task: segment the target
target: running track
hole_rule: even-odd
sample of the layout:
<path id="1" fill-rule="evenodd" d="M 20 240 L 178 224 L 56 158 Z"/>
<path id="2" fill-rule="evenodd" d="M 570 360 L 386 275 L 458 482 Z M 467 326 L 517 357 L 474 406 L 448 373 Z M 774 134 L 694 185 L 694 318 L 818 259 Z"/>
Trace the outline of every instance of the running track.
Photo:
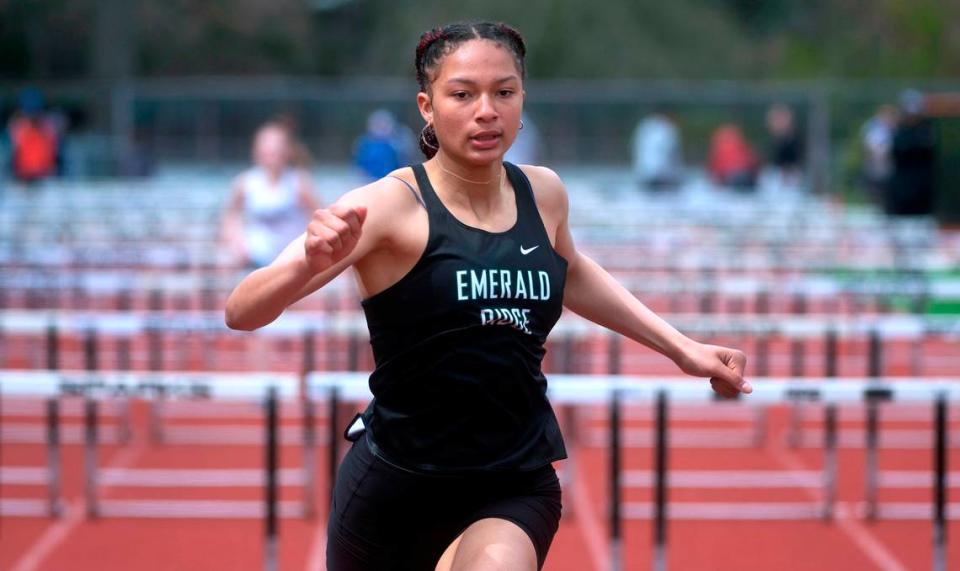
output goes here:
<path id="1" fill-rule="evenodd" d="M 931 568 L 932 525 L 926 520 L 883 520 L 870 523 L 859 515 L 864 495 L 864 453 L 855 441 L 864 424 L 855 409 L 840 410 L 841 437 L 836 521 L 672 521 L 667 529 L 671 570 L 910 570 Z M 258 570 L 263 568 L 263 524 L 261 519 L 149 519 L 105 518 L 91 521 L 85 517 L 82 445 L 68 440 L 62 447 L 66 514 L 60 520 L 6 517 L 0 521 L 0 569 L 16 571 L 123 570 Z M 576 429 L 580 444 L 574 448 L 573 477 L 564 476 L 565 516 L 547 562 L 547 571 L 609 569 L 606 510 L 607 456 L 602 438 L 607 425 L 602 408 L 579 408 Z M 770 409 L 766 442 L 757 448 L 696 445 L 681 435 L 705 430 L 716 435 L 753 429 L 752 409 L 745 407 L 743 421 L 673 416 L 669 427 L 677 439 L 670 452 L 670 471 L 807 471 L 821 468 L 823 454 L 814 441 L 792 449 L 784 443 L 789 413 L 785 406 Z M 262 464 L 262 449 L 254 444 L 154 444 L 146 437 L 146 412 L 144 402 L 134 407 L 134 440 L 126 445 L 101 444 L 100 468 L 243 468 L 257 471 Z M 321 511 L 316 519 L 284 518 L 280 525 L 280 570 L 324 570 L 324 494 L 328 486 L 321 448 L 316 489 Z M 819 488 L 724 489 L 675 487 L 669 491 L 670 502 L 742 503 L 744 511 L 766 502 L 809 502 L 814 507 L 821 497 Z M 921 409 L 918 420 L 899 420 L 893 415 L 882 421 L 882 433 L 914 430 L 915 447 L 881 448 L 880 470 L 931 470 L 930 423 Z M 99 491 L 101 499 L 217 499 L 260 500 L 260 488 L 170 488 L 118 487 L 104 484 Z M 624 569 L 651 568 L 652 528 L 648 520 L 627 520 L 624 531 Z M 37 444 L 3 443 L 2 467 L 37 466 L 45 464 L 44 448 Z M 911 489 L 882 489 L 879 498 L 883 501 L 930 502 L 929 486 Z M 624 469 L 648 472 L 652 463 L 651 449 L 641 446 L 626 448 Z M 259 426 L 257 419 L 184 419 L 169 419 L 171 429 L 182 423 L 188 433 L 202 423 L 246 423 L 255 433 Z M 45 497 L 44 485 L 3 485 L 2 498 Z M 639 433 L 653 424 L 639 405 L 629 409 L 625 433 Z M 300 447 L 292 444 L 281 449 L 281 468 L 301 467 Z M 650 489 L 627 489 L 626 502 L 650 501 Z M 810 440 L 816 439 L 818 413 L 812 408 L 805 413 Z M 281 501 L 295 501 L 302 497 L 300 487 L 282 487 Z M 4 424 L 29 422 L 4 403 Z M 949 568 L 960 568 L 960 551 L 955 542 L 949 553 Z M 960 450 L 950 450 L 949 466 L 960 466 Z M 79 426 L 80 418 L 63 418 L 64 427 Z M 286 418 L 292 430 L 296 419 Z M 103 433 L 111 432 L 106 420 Z"/>

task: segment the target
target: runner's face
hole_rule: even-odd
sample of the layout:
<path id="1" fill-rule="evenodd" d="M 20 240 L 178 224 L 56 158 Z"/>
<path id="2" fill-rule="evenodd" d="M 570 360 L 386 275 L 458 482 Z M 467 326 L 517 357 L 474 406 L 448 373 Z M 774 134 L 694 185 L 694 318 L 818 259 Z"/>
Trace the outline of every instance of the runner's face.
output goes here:
<path id="1" fill-rule="evenodd" d="M 521 74 L 513 55 L 508 49 L 493 41 L 478 39 L 463 43 L 454 51 L 441 59 L 435 71 L 429 95 L 421 92 L 417 97 L 424 120 L 433 124 L 444 153 L 475 164 L 486 163 L 501 159 L 516 137 L 521 115 L 524 95 Z"/>
<path id="2" fill-rule="evenodd" d="M 290 150 L 289 137 L 282 129 L 270 126 L 259 131 L 256 137 L 253 151 L 254 161 L 258 166 L 271 171 L 279 171 L 286 167 L 290 158 Z"/>

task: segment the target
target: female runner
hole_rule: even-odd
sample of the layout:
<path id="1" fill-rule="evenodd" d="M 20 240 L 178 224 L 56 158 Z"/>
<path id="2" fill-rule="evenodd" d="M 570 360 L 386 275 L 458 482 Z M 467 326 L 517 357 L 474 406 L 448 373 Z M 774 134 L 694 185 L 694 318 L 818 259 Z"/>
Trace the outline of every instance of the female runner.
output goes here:
<path id="1" fill-rule="evenodd" d="M 451 24 L 423 34 L 416 51 L 419 110 L 426 124 L 419 144 L 429 160 L 347 193 L 327 209 L 317 210 L 307 228 L 273 263 L 248 275 L 229 296 L 225 319 L 231 328 L 251 330 L 272 322 L 292 303 L 315 291 L 349 267 L 354 267 L 376 365 L 369 382 L 374 398 L 364 415 L 367 430 L 353 445 L 340 467 L 328 527 L 327 562 L 330 571 L 406 569 L 533 571 L 542 567 L 561 515 L 560 488 L 552 462 L 567 457 L 558 425 L 546 395 L 546 381 L 541 371 L 545 340 L 564 307 L 664 354 L 687 374 L 709 378 L 714 390 L 727 397 L 752 390 L 742 377 L 746 357 L 737 350 L 695 342 L 677 331 L 637 300 L 596 263 L 576 250 L 568 225 L 568 200 L 562 181 L 548 168 L 506 163 L 501 160 L 522 126 L 525 45 L 518 31 L 501 23 Z"/>

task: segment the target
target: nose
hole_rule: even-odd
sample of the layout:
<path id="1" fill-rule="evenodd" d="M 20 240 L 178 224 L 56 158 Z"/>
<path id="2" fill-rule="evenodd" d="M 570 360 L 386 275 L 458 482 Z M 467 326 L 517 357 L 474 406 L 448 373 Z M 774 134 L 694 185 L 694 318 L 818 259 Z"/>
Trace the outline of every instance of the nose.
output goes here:
<path id="1" fill-rule="evenodd" d="M 478 122 L 489 122 L 494 120 L 499 116 L 495 105 L 494 98 L 488 94 L 483 94 L 478 99 L 478 106 L 476 112 L 476 118 Z"/>

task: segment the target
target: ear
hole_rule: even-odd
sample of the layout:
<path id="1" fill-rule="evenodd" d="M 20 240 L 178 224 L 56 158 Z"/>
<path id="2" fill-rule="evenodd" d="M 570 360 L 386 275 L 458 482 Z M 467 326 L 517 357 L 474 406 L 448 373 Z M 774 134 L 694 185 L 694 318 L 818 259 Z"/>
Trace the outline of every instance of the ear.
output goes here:
<path id="1" fill-rule="evenodd" d="M 431 124 L 433 121 L 433 115 L 432 102 L 430 96 L 422 91 L 417 94 L 417 105 L 422 117 L 426 123 Z"/>

